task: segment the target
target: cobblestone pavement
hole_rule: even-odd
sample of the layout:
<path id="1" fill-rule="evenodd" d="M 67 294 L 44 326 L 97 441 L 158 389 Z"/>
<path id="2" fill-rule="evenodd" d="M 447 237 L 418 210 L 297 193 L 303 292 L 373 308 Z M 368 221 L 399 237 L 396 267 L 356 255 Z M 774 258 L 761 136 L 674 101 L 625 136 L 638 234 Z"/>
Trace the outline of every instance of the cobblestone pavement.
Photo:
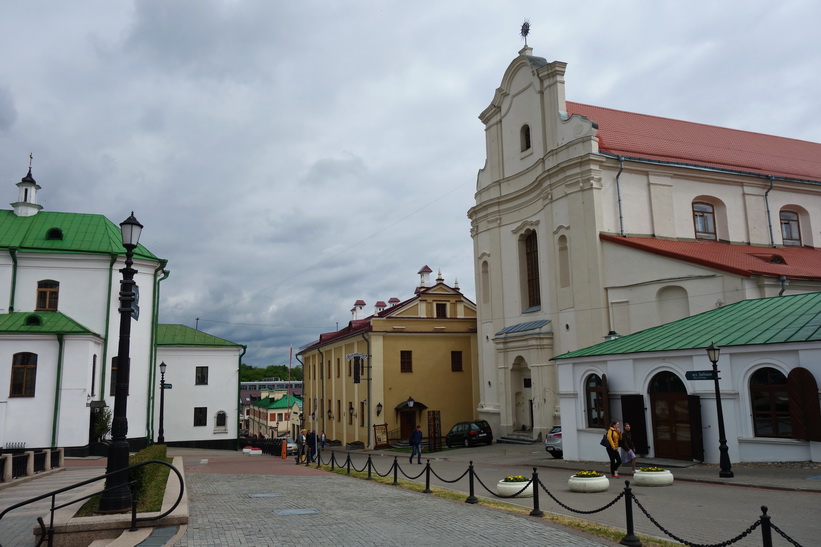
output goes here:
<path id="1" fill-rule="evenodd" d="M 386 485 L 327 473 L 295 465 L 292 460 L 258 459 L 208 458 L 208 463 L 194 457 L 185 459 L 190 517 L 188 528 L 176 544 L 182 547 L 231 546 L 348 545 L 498 545 L 511 542 L 522 545 L 591 546 L 611 545 L 605 541 L 558 527 L 544 520 L 443 499 Z"/>
<path id="2" fill-rule="evenodd" d="M 496 545 L 511 543 L 518 545 L 584 546 L 609 545 L 601 540 L 556 527 L 546 521 L 430 496 L 390 486 L 347 477 L 327 474 L 306 476 L 215 474 L 195 472 L 187 473 L 190 516 L 188 529 L 176 545 L 189 547 L 216 546 L 367 545 L 451 545 L 455 546 Z"/>

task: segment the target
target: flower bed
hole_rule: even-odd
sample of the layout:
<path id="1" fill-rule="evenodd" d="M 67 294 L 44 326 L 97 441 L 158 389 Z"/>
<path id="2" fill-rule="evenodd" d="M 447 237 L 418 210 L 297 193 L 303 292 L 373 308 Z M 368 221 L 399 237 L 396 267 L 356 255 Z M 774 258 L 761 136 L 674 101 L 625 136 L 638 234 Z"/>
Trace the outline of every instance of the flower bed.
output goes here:
<path id="1" fill-rule="evenodd" d="M 520 493 L 519 493 L 531 479 L 520 475 L 514 475 L 506 477 L 502 480 L 498 482 L 496 490 L 499 495 L 510 496 L 514 495 L 518 493 L 518 497 L 533 497 L 533 484 L 528 484 L 526 488 Z"/>
<path id="2" fill-rule="evenodd" d="M 633 484 L 639 486 L 668 486 L 673 484 L 674 480 L 673 474 L 668 470 L 658 467 L 642 467 L 636 471 L 633 478 Z"/>
<path id="3" fill-rule="evenodd" d="M 601 492 L 606 491 L 609 487 L 609 480 L 605 475 L 596 471 L 580 471 L 570 477 L 568 481 L 568 485 L 571 491 L 587 493 L 590 492 Z"/>

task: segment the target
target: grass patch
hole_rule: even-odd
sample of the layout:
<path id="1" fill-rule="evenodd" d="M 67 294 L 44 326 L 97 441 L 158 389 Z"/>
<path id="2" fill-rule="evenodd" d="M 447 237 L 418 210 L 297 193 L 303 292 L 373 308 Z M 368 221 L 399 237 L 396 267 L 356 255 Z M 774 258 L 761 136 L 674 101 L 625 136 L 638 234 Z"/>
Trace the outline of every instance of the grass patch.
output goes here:
<path id="1" fill-rule="evenodd" d="M 152 464 L 131 471 L 129 479 L 132 481 L 137 480 L 136 484 L 132 485 L 132 494 L 137 503 L 137 513 L 156 512 L 161 510 L 170 468 L 164 465 Z M 152 460 L 160 460 L 171 464 L 173 459 L 166 457 L 166 445 L 153 445 L 129 457 L 129 465 L 135 465 L 143 461 Z M 100 494 L 90 497 L 82 506 L 74 516 L 78 517 L 92 516 L 98 514 L 99 508 Z"/>
<path id="2" fill-rule="evenodd" d="M 567 516 L 545 513 L 541 518 L 561 526 L 569 528 L 591 535 L 610 540 L 617 544 L 626 535 L 624 530 L 611 527 Z M 479 505 L 529 517 L 531 509 L 493 499 L 478 497 Z M 432 486 L 432 496 L 453 501 L 464 502 L 467 494 Z M 680 543 L 671 542 L 636 534 L 644 547 L 681 547 Z M 321 465 L 320 469 L 340 475 L 347 476 L 358 479 L 367 479 L 367 471 L 358 472 L 352 469 L 348 475 L 346 467 L 335 467 L 332 471 L 329 465 Z M 399 478 L 397 487 L 421 493 L 425 488 L 424 484 Z M 373 482 L 389 485 L 394 483 L 392 475 L 384 478 L 372 472 L 371 478 Z"/>

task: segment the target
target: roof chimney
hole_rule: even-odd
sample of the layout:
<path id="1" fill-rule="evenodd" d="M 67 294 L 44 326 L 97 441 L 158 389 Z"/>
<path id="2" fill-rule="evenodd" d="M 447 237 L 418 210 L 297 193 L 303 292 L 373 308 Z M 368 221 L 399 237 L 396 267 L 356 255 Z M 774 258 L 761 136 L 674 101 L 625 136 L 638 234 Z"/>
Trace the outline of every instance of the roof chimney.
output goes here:
<path id="1" fill-rule="evenodd" d="M 400 301 L 397 297 L 393 297 L 388 300 L 391 307 L 393 307 L 397 305 Z"/>
<path id="2" fill-rule="evenodd" d="M 375 305 L 375 313 L 379 313 L 385 310 L 387 306 L 385 302 L 383 301 L 378 301 Z"/>
<path id="3" fill-rule="evenodd" d="M 420 276 L 420 287 L 427 287 L 429 282 L 429 278 L 432 271 L 426 264 L 424 267 L 420 269 L 418 273 Z"/>
<path id="4" fill-rule="evenodd" d="M 364 308 L 366 304 L 363 300 L 360 299 L 355 302 L 354 306 L 351 310 L 352 314 L 352 319 L 355 320 L 363 319 L 364 313 L 363 314 Z"/>

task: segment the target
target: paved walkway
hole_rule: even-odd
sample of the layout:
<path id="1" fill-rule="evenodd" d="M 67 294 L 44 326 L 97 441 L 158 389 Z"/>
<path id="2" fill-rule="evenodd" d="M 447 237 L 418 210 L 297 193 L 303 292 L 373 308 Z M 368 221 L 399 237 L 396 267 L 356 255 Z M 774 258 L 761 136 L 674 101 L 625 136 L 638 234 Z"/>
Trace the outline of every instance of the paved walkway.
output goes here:
<path id="1" fill-rule="evenodd" d="M 234 452 L 170 448 L 169 454 L 184 457 L 190 513 L 189 525 L 172 537 L 174 529 L 141 545 L 211 546 L 216 545 L 258 546 L 271 545 L 495 545 L 499 544 L 591 546 L 611 543 L 556 526 L 543 519 L 517 515 L 483 506 L 448 500 L 385 485 L 327 473 L 269 456 L 252 456 Z M 692 466 L 672 469 L 677 481 L 668 488 L 633 488 L 637 499 L 660 524 L 689 542 L 717 543 L 734 538 L 759 518 L 761 505 L 768 505 L 772 522 L 802 546 L 818 545 L 821 504 L 821 467 L 809 468 L 735 465 L 733 479 L 719 479 L 717 466 Z M 541 481 L 557 500 L 572 509 L 590 511 L 606 505 L 620 493 L 629 477 L 629 470 L 603 494 L 575 494 L 566 487 L 568 475 L 582 469 L 605 470 L 606 462 L 567 462 L 550 458 L 540 445 L 495 445 L 430 454 L 431 468 L 443 479 L 452 480 L 462 474 L 472 460 L 479 479 L 490 487 L 507 473 L 529 475 L 536 466 Z M 103 473 L 104 460 L 67 460 L 67 469 L 0 491 L 0 511 L 17 500 L 79 480 L 82 473 Z M 624 500 L 603 511 L 587 515 L 571 512 L 541 491 L 540 508 L 547 513 L 565 514 L 625 530 Z M 0 542 L 4 546 L 33 544 L 31 529 L 36 516 L 45 512 L 45 507 L 28 514 L 0 520 Z M 369 454 L 379 472 L 386 473 L 397 454 L 391 451 L 352 452 L 355 467 L 363 467 Z M 634 506 L 636 532 L 663 538 L 663 534 Z M 404 453 L 398 455 L 401 473 L 423 482 L 425 465 L 409 464 Z M 433 478 L 432 484 L 468 494 L 467 478 L 453 484 Z M 761 546 L 759 529 L 734 545 Z M 474 493 L 479 497 L 493 498 L 477 482 Z M 783 538 L 774 533 L 774 545 L 789 545 Z M 526 498 L 515 502 L 531 509 L 533 500 Z M 336 450 L 337 458 L 345 459 L 344 451 Z"/>

